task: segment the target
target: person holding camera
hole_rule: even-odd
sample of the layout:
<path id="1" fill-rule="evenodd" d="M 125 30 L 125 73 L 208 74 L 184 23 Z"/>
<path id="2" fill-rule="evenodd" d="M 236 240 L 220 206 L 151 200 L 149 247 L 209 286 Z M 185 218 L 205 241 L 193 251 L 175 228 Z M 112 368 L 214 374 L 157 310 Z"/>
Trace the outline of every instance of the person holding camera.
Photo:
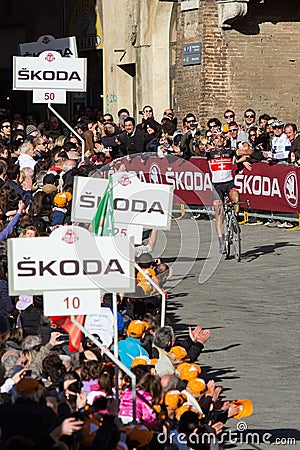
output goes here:
<path id="1" fill-rule="evenodd" d="M 172 124 L 168 122 L 169 123 L 164 123 L 161 128 L 161 136 L 159 140 L 159 145 L 157 149 L 157 153 L 160 158 L 164 157 L 168 154 L 173 154 L 172 142 L 173 128 Z"/>
<path id="2" fill-rule="evenodd" d="M 121 142 L 120 141 L 120 132 L 117 126 L 113 123 L 108 122 L 104 122 L 104 127 L 101 138 L 101 141 L 104 146 L 105 149 L 109 149 L 110 150 L 110 154 L 112 159 L 115 159 L 122 156 L 122 153 L 120 149 Z"/>
<path id="3" fill-rule="evenodd" d="M 141 111 L 139 111 L 139 113 L 142 117 L 142 118 L 141 122 L 136 125 L 136 128 L 140 130 L 143 130 L 144 126 L 144 123 L 148 120 L 146 119 L 150 119 L 154 122 L 156 127 L 160 125 L 155 119 L 154 116 L 154 114 L 152 106 L 148 105 L 145 105 Z"/>
<path id="4" fill-rule="evenodd" d="M 198 123 L 194 114 L 188 113 L 183 119 L 183 136 L 181 142 L 181 147 L 183 154 L 184 159 L 188 159 L 193 156 L 201 156 L 201 152 L 199 147 L 200 135 L 200 131 L 198 128 Z"/>

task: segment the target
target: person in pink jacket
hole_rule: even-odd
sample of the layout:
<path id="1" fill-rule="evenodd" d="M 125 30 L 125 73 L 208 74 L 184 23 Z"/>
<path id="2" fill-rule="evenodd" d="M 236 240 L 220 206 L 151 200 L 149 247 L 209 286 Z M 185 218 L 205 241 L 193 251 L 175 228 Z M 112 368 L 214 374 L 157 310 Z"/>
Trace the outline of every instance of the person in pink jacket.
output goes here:
<path id="1" fill-rule="evenodd" d="M 142 420 L 155 429 L 157 423 L 156 413 L 153 407 L 155 404 L 159 404 L 162 394 L 162 386 L 159 377 L 150 373 L 146 373 L 137 384 L 136 409 L 136 418 L 138 421 Z M 119 416 L 124 424 L 131 422 L 133 417 L 132 394 L 131 388 L 122 393 L 120 397 Z"/>

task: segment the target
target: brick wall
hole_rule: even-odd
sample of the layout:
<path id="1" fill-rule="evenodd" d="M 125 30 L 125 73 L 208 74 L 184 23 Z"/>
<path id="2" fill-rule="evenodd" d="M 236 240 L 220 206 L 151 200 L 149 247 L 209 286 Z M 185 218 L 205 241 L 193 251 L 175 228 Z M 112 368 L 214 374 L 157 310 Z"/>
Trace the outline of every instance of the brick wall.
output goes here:
<path id="1" fill-rule="evenodd" d="M 242 120 L 244 110 L 249 107 L 255 109 L 258 115 L 265 112 L 278 117 L 285 121 L 295 121 L 300 127 L 300 79 L 299 75 L 300 63 L 300 47 L 299 43 L 300 33 L 300 6 L 298 0 L 266 0 L 260 4 L 249 3 L 248 13 L 245 17 L 234 23 L 234 29 L 224 31 L 218 27 L 217 5 L 215 0 L 201 0 L 199 10 L 185 12 L 181 13 L 179 6 L 178 21 L 178 38 L 175 87 L 175 108 L 179 119 L 188 111 L 195 111 L 200 121 L 205 122 L 210 117 L 218 117 L 222 119 L 224 110 L 228 107 L 235 110 L 238 120 Z M 203 45 L 202 65 L 182 67 L 183 44 L 201 41 Z"/>

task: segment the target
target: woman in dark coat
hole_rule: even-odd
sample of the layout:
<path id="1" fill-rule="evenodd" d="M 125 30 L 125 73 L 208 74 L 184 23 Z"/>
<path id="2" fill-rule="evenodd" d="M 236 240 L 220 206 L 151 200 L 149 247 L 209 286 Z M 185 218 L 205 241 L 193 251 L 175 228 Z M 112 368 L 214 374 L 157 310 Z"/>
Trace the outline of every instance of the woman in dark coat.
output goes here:
<path id="1" fill-rule="evenodd" d="M 161 128 L 159 124 L 154 120 L 151 118 L 147 118 L 143 124 L 143 129 L 145 141 L 145 151 L 148 152 L 156 153 L 159 145 L 159 141 L 161 134 Z"/>

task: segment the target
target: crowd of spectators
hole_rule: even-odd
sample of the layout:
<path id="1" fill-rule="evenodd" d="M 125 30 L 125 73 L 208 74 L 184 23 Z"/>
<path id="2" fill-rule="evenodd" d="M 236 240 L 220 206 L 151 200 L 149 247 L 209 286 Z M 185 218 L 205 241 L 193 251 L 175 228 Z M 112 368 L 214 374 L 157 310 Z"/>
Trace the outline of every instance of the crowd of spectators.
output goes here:
<path id="1" fill-rule="evenodd" d="M 24 119 L 20 114 L 4 117 L 0 123 L 0 254 L 0 297 L 1 395 L 0 414 L 1 444 L 3 449 L 112 449 L 162 449 L 177 450 L 218 448 L 212 437 L 221 434 L 226 421 L 233 417 L 238 418 L 251 413 L 251 406 L 227 401 L 222 397 L 222 391 L 201 367 L 200 354 L 210 335 L 210 331 L 197 326 L 188 330 L 184 338 L 177 339 L 171 324 L 159 328 L 161 298 L 151 288 L 147 280 L 137 276 L 135 295 L 119 298 L 118 309 L 119 357 L 122 363 L 136 375 L 137 383 L 136 417 L 138 423 L 133 423 L 132 387 L 130 379 L 121 370 L 116 377 L 116 368 L 92 341 L 83 337 L 77 350 L 70 353 L 65 329 L 43 314 L 43 296 L 20 295 L 16 298 L 9 295 L 8 286 L 7 238 L 11 236 L 21 238 L 48 236 L 58 226 L 70 224 L 74 176 L 87 176 L 92 171 L 107 164 L 113 165 L 120 157 L 134 158 L 136 154 L 143 159 L 154 154 L 161 158 L 171 155 L 188 159 L 192 156 L 205 156 L 216 133 L 223 133 L 228 146 L 238 149 L 240 145 L 247 145 L 255 151 L 249 156 L 249 163 L 265 160 L 267 164 L 300 164 L 300 138 L 295 123 L 283 123 L 278 118 L 263 114 L 256 120 L 255 110 L 249 109 L 244 112 L 244 123 L 240 124 L 235 120 L 235 113 L 229 109 L 224 112 L 223 125 L 218 118 L 209 118 L 206 127 L 200 125 L 193 113 L 187 113 L 180 127 L 172 109 L 166 109 L 161 120 L 155 120 L 152 106 L 146 105 L 141 112 L 141 122 L 137 124 L 126 108 L 121 109 L 115 122 L 112 115 L 88 108 L 73 122 L 74 129 L 85 141 L 84 159 L 79 139 L 69 133 L 54 115 L 42 123 L 34 111 Z M 147 253 L 136 254 L 138 263 L 163 288 L 170 274 L 170 268 L 162 261 L 154 261 L 151 255 L 154 243 L 150 236 Z M 107 326 L 106 334 L 96 334 L 96 338 L 108 347 L 113 345 L 113 330 Z M 107 324 L 112 313 L 111 296 L 105 295 L 102 301 L 107 313 Z"/>
<path id="2" fill-rule="evenodd" d="M 152 106 L 146 105 L 141 112 L 141 121 L 138 125 L 127 109 L 120 109 L 116 121 L 110 113 L 105 114 L 87 107 L 73 124 L 75 130 L 85 141 L 85 166 L 100 166 L 124 156 L 131 158 L 138 154 L 143 154 L 145 158 L 152 153 L 160 157 L 172 155 L 188 159 L 192 156 L 204 156 L 212 145 L 212 135 L 221 131 L 226 139 L 226 145 L 234 149 L 245 142 L 255 151 L 251 157 L 252 161 L 266 161 L 270 164 L 280 163 L 298 165 L 300 161 L 300 137 L 295 123 L 284 123 L 278 118 L 265 114 L 260 115 L 257 120 L 255 111 L 251 109 L 245 110 L 243 123 L 238 123 L 232 110 L 224 111 L 223 124 L 219 118 L 210 118 L 205 126 L 199 122 L 193 112 L 185 115 L 180 126 L 172 109 L 166 109 L 160 121 L 155 120 Z M 0 160 L 2 165 L 11 165 L 16 162 L 21 171 L 24 167 L 34 169 L 36 162 L 43 162 L 43 169 L 48 171 L 47 163 L 59 160 L 60 173 L 74 165 L 81 157 L 80 141 L 74 136 L 69 136 L 69 131 L 63 127 L 55 116 L 51 116 L 47 122 L 40 122 L 37 113 L 29 113 L 25 122 L 19 114 L 14 114 L 14 121 L 4 117 L 0 123 Z M 33 148 L 20 146 L 23 142 L 32 143 Z M 74 163 L 65 163 L 70 159 Z"/>

